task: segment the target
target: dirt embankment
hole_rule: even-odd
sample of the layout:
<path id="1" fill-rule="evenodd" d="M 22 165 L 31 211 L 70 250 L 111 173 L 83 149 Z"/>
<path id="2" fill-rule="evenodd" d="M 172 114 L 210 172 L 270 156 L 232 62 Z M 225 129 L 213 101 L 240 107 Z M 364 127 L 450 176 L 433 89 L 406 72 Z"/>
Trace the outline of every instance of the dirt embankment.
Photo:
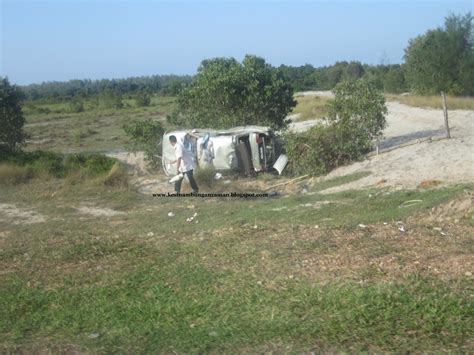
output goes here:
<path id="1" fill-rule="evenodd" d="M 381 154 L 369 158 L 361 162 L 338 168 L 326 176 L 324 180 L 359 172 L 364 171 L 370 171 L 371 175 L 353 182 L 326 190 L 326 192 L 333 192 L 379 185 L 403 188 L 410 188 L 418 186 L 424 180 L 437 180 L 441 183 L 447 184 L 474 181 L 474 110 L 452 110 L 448 113 L 452 139 L 439 139 L 445 137 L 444 118 L 442 110 L 426 108 L 411 107 L 397 102 L 387 102 L 388 113 L 387 120 L 387 127 L 384 132 L 384 137 L 379 145 Z M 308 128 L 317 123 L 317 119 L 307 121 L 297 122 L 293 125 L 293 129 L 300 131 Z M 315 92 L 300 93 L 306 95 L 331 96 L 329 92 Z"/>

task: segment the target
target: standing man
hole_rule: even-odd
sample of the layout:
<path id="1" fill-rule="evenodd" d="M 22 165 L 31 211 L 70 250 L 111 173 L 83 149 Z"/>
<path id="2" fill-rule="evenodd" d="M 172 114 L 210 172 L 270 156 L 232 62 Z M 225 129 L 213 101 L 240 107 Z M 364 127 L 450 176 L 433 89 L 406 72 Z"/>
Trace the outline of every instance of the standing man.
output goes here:
<path id="1" fill-rule="evenodd" d="M 194 160 L 192 154 L 185 150 L 182 144 L 178 142 L 176 136 L 172 135 L 169 138 L 170 143 L 173 147 L 175 151 L 175 156 L 176 160 L 171 163 L 177 163 L 177 168 L 178 174 L 182 172 L 182 176 L 179 180 L 175 181 L 175 192 L 180 193 L 181 186 L 184 175 L 187 175 L 189 181 L 192 189 L 193 189 L 193 193 L 197 194 L 199 189 L 197 184 L 193 177 Z"/>

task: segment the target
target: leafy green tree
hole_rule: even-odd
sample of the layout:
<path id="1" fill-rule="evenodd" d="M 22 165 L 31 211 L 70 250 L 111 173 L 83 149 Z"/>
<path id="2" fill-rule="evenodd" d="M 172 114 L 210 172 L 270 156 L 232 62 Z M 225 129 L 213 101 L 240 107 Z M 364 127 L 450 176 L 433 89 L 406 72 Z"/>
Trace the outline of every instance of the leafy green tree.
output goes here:
<path id="1" fill-rule="evenodd" d="M 69 108 L 70 112 L 77 113 L 83 112 L 84 110 L 84 103 L 82 98 L 78 95 L 75 95 L 69 102 Z"/>
<path id="2" fill-rule="evenodd" d="M 383 77 L 383 87 L 385 92 L 394 93 L 400 93 L 406 91 L 407 87 L 406 86 L 405 75 L 402 66 L 398 65 L 392 65 Z"/>
<path id="3" fill-rule="evenodd" d="M 135 95 L 135 100 L 137 107 L 146 107 L 150 105 L 151 101 L 151 95 L 146 91 L 145 91 L 141 90 L 143 91 L 138 92 L 136 96 Z"/>
<path id="4" fill-rule="evenodd" d="M 335 98 L 328 103 L 328 111 L 327 124 L 315 126 L 303 133 L 287 133 L 285 149 L 289 159 L 289 172 L 295 175 L 310 174 L 320 175 L 328 172 L 332 169 L 343 164 L 359 159 L 372 148 L 374 139 L 380 135 L 385 127 L 387 110 L 384 97 L 381 92 L 369 81 L 360 79 L 352 82 L 343 82 L 337 85 L 334 90 Z"/>
<path id="5" fill-rule="evenodd" d="M 162 137 L 165 131 L 160 122 L 149 120 L 141 121 L 126 125 L 123 128 L 130 142 L 126 149 L 132 152 L 144 151 L 147 160 L 151 162 L 155 167 L 158 165 L 160 160 L 158 155 L 161 155 L 161 144 Z"/>
<path id="6" fill-rule="evenodd" d="M 233 58 L 219 58 L 204 60 L 201 64 L 196 75 L 190 85 L 181 92 L 177 100 L 177 109 L 169 119 L 174 124 L 191 127 L 205 127 L 224 128 L 240 125 L 257 124 L 270 126 L 276 129 L 285 128 L 288 123 L 285 117 L 297 103 L 293 98 L 293 89 L 281 72 L 265 62 L 263 58 L 247 55 L 241 64 Z"/>
<path id="7" fill-rule="evenodd" d="M 458 16 L 452 15 L 446 18 L 444 27 L 428 31 L 424 34 L 410 40 L 409 45 L 405 50 L 406 72 L 406 78 L 411 88 L 416 92 L 424 94 L 436 93 L 444 91 L 454 94 L 473 94 L 474 70 L 474 54 L 473 50 L 474 42 L 472 30 L 472 15 L 469 13 L 464 16 Z"/>
<path id="8" fill-rule="evenodd" d="M 13 150 L 23 143 L 26 137 L 23 128 L 25 121 L 22 111 L 21 102 L 23 98 L 23 94 L 17 86 L 10 84 L 8 78 L 0 78 L 0 147 L 1 147 L 9 151 Z"/>

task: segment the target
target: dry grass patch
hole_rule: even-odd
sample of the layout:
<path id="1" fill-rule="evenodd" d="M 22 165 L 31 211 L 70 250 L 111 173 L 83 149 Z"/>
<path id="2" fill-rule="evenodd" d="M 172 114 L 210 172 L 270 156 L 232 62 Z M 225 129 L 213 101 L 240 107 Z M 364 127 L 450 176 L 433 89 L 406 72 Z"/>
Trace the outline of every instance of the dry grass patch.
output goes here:
<path id="1" fill-rule="evenodd" d="M 424 96 L 416 95 L 403 95 L 385 94 L 387 101 L 397 101 L 403 104 L 414 107 L 432 108 L 437 109 L 442 109 L 443 105 L 442 97 L 439 95 Z M 447 103 L 448 109 L 453 110 L 461 109 L 466 110 L 474 110 L 474 97 L 467 97 L 447 96 Z"/>
<path id="2" fill-rule="evenodd" d="M 291 113 L 294 114 L 300 114 L 297 121 L 301 121 L 314 118 L 322 118 L 327 115 L 327 110 L 326 106 L 328 102 L 331 98 L 316 96 L 296 96 L 297 105 Z"/>

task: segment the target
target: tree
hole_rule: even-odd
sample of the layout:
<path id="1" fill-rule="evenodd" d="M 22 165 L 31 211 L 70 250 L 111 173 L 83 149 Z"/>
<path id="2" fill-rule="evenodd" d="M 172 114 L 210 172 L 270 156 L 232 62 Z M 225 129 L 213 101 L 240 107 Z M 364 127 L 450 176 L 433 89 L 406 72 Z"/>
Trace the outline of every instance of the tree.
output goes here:
<path id="1" fill-rule="evenodd" d="M 367 80 L 360 79 L 356 81 L 339 83 L 334 89 L 335 99 L 328 102 L 328 111 L 327 124 L 314 126 L 306 132 L 298 133 L 287 132 L 285 149 L 289 159 L 288 171 L 294 175 L 307 174 L 323 174 L 340 165 L 359 159 L 372 148 L 373 140 L 381 134 L 386 125 L 386 119 L 387 109 L 385 105 L 385 98 L 379 90 Z"/>
<path id="2" fill-rule="evenodd" d="M 281 71 L 266 63 L 264 59 L 251 55 L 247 55 L 241 64 L 233 58 L 217 58 L 205 60 L 201 63 L 197 74 L 189 86 L 182 90 L 177 99 L 177 109 L 169 119 L 172 123 L 190 127 L 203 127 L 223 128 L 241 125 L 255 124 L 271 126 L 276 129 L 285 128 L 288 123 L 285 117 L 297 103 L 293 98 L 293 88 L 285 78 Z"/>
<path id="3" fill-rule="evenodd" d="M 149 120 L 140 121 L 129 124 L 123 126 L 123 128 L 130 141 L 126 148 L 131 152 L 144 151 L 147 160 L 151 162 L 154 167 L 158 166 L 159 160 L 158 155 L 161 155 L 161 140 L 165 131 L 160 122 Z"/>
<path id="4" fill-rule="evenodd" d="M 150 105 L 151 101 L 151 96 L 147 91 L 142 91 L 138 92 L 137 95 L 136 94 L 135 99 L 137 107 L 146 107 Z"/>
<path id="5" fill-rule="evenodd" d="M 400 93 L 406 91 L 406 84 L 404 71 L 402 66 L 398 65 L 392 65 L 383 77 L 383 87 L 385 92 L 394 93 Z"/>
<path id="6" fill-rule="evenodd" d="M 10 151 L 13 150 L 24 142 L 25 134 L 23 130 L 23 126 L 25 122 L 21 107 L 21 102 L 23 98 L 23 94 L 17 86 L 10 84 L 8 78 L 0 78 L 0 145 Z"/>
<path id="7" fill-rule="evenodd" d="M 411 88 L 416 92 L 424 94 L 437 93 L 441 91 L 446 91 L 453 94 L 473 94 L 474 70 L 474 54 L 473 50 L 474 42 L 472 31 L 472 17 L 469 13 L 464 16 L 458 16 L 452 15 L 446 18 L 444 27 L 431 30 L 409 41 L 409 46 L 405 49 L 406 73 L 406 78 Z"/>

